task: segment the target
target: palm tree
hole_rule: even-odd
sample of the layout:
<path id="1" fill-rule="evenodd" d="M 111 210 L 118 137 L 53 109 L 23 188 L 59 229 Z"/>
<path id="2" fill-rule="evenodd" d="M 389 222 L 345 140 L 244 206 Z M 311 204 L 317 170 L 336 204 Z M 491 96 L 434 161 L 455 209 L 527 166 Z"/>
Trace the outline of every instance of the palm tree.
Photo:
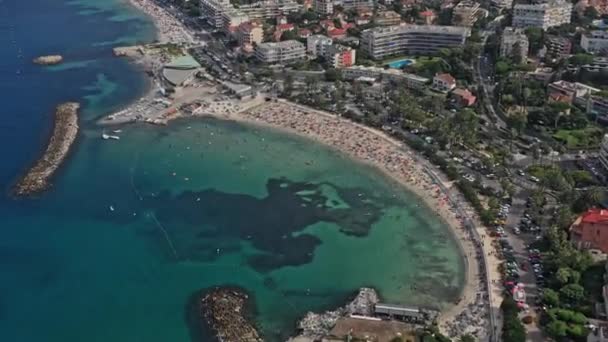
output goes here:
<path id="1" fill-rule="evenodd" d="M 600 187 L 594 186 L 589 188 L 588 188 L 583 195 L 583 200 L 588 208 L 596 205 L 600 203 L 603 198 L 603 191 Z"/>

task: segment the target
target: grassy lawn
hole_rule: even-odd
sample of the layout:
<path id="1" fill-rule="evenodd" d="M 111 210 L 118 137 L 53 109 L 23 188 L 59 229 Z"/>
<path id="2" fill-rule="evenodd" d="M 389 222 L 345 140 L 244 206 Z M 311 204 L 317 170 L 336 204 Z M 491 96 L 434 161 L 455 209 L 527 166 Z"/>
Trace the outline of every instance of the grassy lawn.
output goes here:
<path id="1" fill-rule="evenodd" d="M 567 148 L 572 149 L 591 147 L 599 145 L 603 133 L 601 129 L 596 127 L 587 127 L 587 128 L 575 130 L 564 130 L 566 129 L 558 130 L 552 137 L 566 145 Z"/>

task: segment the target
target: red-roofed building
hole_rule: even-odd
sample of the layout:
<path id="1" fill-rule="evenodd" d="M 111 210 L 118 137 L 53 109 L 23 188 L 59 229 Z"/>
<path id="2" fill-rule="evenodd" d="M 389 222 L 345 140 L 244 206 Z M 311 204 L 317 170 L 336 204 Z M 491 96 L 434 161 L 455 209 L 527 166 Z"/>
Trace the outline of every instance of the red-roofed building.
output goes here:
<path id="1" fill-rule="evenodd" d="M 282 24 L 276 25 L 276 30 L 279 31 L 283 32 L 288 31 L 292 31 L 295 29 L 295 25 L 292 23 L 284 23 L 286 24 Z"/>
<path id="2" fill-rule="evenodd" d="M 327 19 L 325 20 L 321 20 L 319 23 L 322 28 L 326 30 L 334 29 L 335 28 L 335 24 L 334 24 L 333 20 Z"/>
<path id="3" fill-rule="evenodd" d="M 312 35 L 312 34 L 311 30 L 307 29 L 299 29 L 298 34 L 299 37 L 302 38 L 306 38 Z"/>
<path id="4" fill-rule="evenodd" d="M 450 91 L 456 87 L 456 79 L 448 73 L 439 73 L 441 74 L 436 74 L 436 75 L 433 79 L 433 83 L 432 87 L 436 90 L 442 92 L 446 92 L 446 93 Z"/>
<path id="5" fill-rule="evenodd" d="M 463 107 L 468 107 L 474 105 L 476 101 L 476 97 L 467 89 L 457 88 L 452 92 L 452 96 L 456 99 L 458 106 Z"/>
<path id="6" fill-rule="evenodd" d="M 330 38 L 335 39 L 345 38 L 347 35 L 347 30 L 343 28 L 336 28 L 332 30 L 328 30 L 327 34 Z"/>
<path id="7" fill-rule="evenodd" d="M 426 25 L 432 25 L 434 21 L 435 21 L 437 17 L 436 13 L 432 10 L 427 10 L 419 13 L 419 17 L 423 20 Z"/>
<path id="8" fill-rule="evenodd" d="M 608 210 L 604 209 L 598 209 L 594 208 L 589 210 L 576 219 L 576 221 L 570 226 L 570 238 L 572 243 L 579 249 L 591 249 L 598 250 L 605 254 L 608 253 Z"/>

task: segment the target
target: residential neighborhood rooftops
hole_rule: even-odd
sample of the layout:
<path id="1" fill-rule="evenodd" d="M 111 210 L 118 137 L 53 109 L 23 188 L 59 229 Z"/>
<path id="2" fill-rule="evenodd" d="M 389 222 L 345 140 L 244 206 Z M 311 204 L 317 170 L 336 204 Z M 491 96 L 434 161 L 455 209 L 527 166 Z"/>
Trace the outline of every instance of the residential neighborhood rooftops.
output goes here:
<path id="1" fill-rule="evenodd" d="M 604 209 L 598 209 L 594 208 L 589 210 L 581 216 L 581 222 L 586 223 L 590 223 L 594 224 L 601 223 L 608 223 L 608 210 Z"/>

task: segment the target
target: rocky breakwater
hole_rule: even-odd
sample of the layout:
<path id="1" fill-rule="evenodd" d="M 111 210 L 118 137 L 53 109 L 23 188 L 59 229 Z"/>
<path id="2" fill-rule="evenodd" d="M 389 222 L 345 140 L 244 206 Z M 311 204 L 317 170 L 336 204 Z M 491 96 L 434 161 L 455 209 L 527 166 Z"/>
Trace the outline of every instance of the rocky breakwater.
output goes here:
<path id="1" fill-rule="evenodd" d="M 78 131 L 78 115 L 79 103 L 72 102 L 68 102 L 59 105 L 55 110 L 54 129 L 44 153 L 40 159 L 27 172 L 17 184 L 15 188 L 15 194 L 19 196 L 25 196 L 45 190 L 49 185 L 50 179 L 65 158 L 72 144 L 76 139 Z"/>
<path id="2" fill-rule="evenodd" d="M 300 331 L 299 336 L 308 338 L 314 340 L 320 340 L 327 336 L 338 320 L 342 317 L 346 317 L 350 315 L 372 316 L 374 311 L 374 306 L 380 301 L 377 292 L 371 288 L 361 288 L 355 298 L 348 304 L 335 310 L 320 314 L 308 312 L 305 317 L 298 322 L 298 327 Z"/>
<path id="3" fill-rule="evenodd" d="M 63 57 L 60 55 L 48 55 L 46 56 L 41 56 L 34 59 L 33 61 L 35 64 L 44 65 L 53 65 L 61 63 L 63 61 Z"/>
<path id="4" fill-rule="evenodd" d="M 216 335 L 218 340 L 228 342 L 259 342 L 263 341 L 256 328 L 248 319 L 250 314 L 248 309 L 251 300 L 245 290 L 239 287 L 219 287 L 200 292 L 195 298 L 199 321 L 199 324 L 208 326 Z"/>

